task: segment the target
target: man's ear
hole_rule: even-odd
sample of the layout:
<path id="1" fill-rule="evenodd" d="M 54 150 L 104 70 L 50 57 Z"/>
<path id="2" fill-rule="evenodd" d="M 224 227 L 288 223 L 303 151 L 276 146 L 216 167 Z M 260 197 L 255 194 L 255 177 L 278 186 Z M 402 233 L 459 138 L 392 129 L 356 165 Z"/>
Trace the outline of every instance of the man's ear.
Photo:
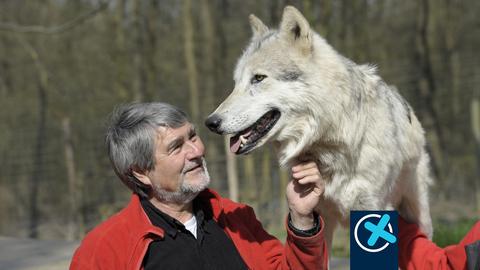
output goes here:
<path id="1" fill-rule="evenodd" d="M 259 18 L 252 14 L 250 14 L 249 17 L 250 24 L 252 31 L 253 35 L 253 39 L 256 39 L 265 34 L 268 30 L 268 28 Z"/>
<path id="2" fill-rule="evenodd" d="M 292 6 L 286 6 L 284 9 L 280 26 L 279 30 L 282 37 L 293 43 L 293 45 L 301 49 L 302 51 L 309 52 L 311 48 L 312 44 L 312 32 L 310 26 L 308 22 L 305 18 L 297 9 Z"/>
<path id="3" fill-rule="evenodd" d="M 146 185 L 150 186 L 152 185 L 151 181 L 149 177 L 143 173 L 140 173 L 136 171 L 132 171 L 133 176 L 139 180 L 141 182 Z"/>

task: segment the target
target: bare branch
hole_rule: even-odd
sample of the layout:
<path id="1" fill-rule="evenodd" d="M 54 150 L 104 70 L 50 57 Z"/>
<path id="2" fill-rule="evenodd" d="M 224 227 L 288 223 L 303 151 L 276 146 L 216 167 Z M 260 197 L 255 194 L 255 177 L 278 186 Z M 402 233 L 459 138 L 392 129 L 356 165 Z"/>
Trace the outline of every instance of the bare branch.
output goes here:
<path id="1" fill-rule="evenodd" d="M 58 34 L 69 30 L 93 17 L 108 7 L 108 2 L 101 2 L 98 7 L 67 22 L 60 25 L 48 27 L 36 25 L 26 26 L 10 23 L 5 22 L 5 23 L 0 22 L 0 31 L 8 31 L 20 33 L 28 33 L 51 34 Z"/>

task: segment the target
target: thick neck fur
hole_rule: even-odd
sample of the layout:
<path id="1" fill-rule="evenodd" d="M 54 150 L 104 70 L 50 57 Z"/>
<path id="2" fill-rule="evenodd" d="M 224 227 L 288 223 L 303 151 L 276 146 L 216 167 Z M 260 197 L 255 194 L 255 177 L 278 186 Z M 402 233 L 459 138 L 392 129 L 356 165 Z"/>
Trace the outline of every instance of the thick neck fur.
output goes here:
<path id="1" fill-rule="evenodd" d="M 368 113 L 358 113 L 365 108 L 363 104 L 375 99 L 376 93 L 367 89 L 376 89 L 380 79 L 375 73 L 375 68 L 368 66 L 360 66 L 336 53 L 322 38 L 316 35 L 313 53 L 314 54 L 313 65 L 318 66 L 318 70 L 312 70 L 309 76 L 316 76 L 309 87 L 310 91 L 308 99 L 312 99 L 313 103 L 329 107 L 320 109 L 312 109 L 303 112 L 294 119 L 295 127 L 285 136 L 275 143 L 280 163 L 283 166 L 291 167 L 306 155 L 311 155 L 318 157 L 318 161 L 325 173 L 337 171 L 337 167 L 343 167 L 342 171 L 346 171 L 349 167 L 353 174 L 357 158 L 354 153 L 359 153 L 358 149 L 365 131 L 364 125 L 370 119 L 358 119 L 359 115 L 368 115 Z M 334 93 L 329 93 L 328 104 L 323 98 L 325 91 L 338 91 Z M 308 149 L 317 149 L 317 153 L 311 153 Z M 332 89 L 325 89 L 326 86 Z"/>

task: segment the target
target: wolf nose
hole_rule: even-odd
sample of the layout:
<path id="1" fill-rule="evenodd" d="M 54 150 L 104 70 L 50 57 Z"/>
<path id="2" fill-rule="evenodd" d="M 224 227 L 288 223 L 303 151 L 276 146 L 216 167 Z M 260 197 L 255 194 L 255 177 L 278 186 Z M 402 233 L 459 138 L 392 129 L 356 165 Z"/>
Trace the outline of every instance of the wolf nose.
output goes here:
<path id="1" fill-rule="evenodd" d="M 206 119 L 205 124 L 211 131 L 219 134 L 221 133 L 219 130 L 219 128 L 221 124 L 221 118 L 217 115 L 212 115 Z"/>

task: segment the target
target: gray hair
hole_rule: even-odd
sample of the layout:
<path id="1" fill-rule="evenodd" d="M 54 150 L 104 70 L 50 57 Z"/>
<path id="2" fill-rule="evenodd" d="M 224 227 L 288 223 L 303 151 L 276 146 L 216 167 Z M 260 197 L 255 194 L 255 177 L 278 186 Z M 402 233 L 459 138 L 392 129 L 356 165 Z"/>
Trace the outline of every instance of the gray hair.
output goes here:
<path id="1" fill-rule="evenodd" d="M 111 115 L 105 139 L 109 157 L 116 174 L 129 188 L 142 197 L 148 197 L 151 187 L 143 183 L 134 177 L 133 170 L 143 172 L 154 170 L 155 162 L 154 150 L 158 127 L 164 127 L 177 128 L 182 126 L 189 121 L 185 112 L 174 106 L 166 103 L 156 102 L 151 103 L 136 103 L 128 104 L 117 107 Z"/>

